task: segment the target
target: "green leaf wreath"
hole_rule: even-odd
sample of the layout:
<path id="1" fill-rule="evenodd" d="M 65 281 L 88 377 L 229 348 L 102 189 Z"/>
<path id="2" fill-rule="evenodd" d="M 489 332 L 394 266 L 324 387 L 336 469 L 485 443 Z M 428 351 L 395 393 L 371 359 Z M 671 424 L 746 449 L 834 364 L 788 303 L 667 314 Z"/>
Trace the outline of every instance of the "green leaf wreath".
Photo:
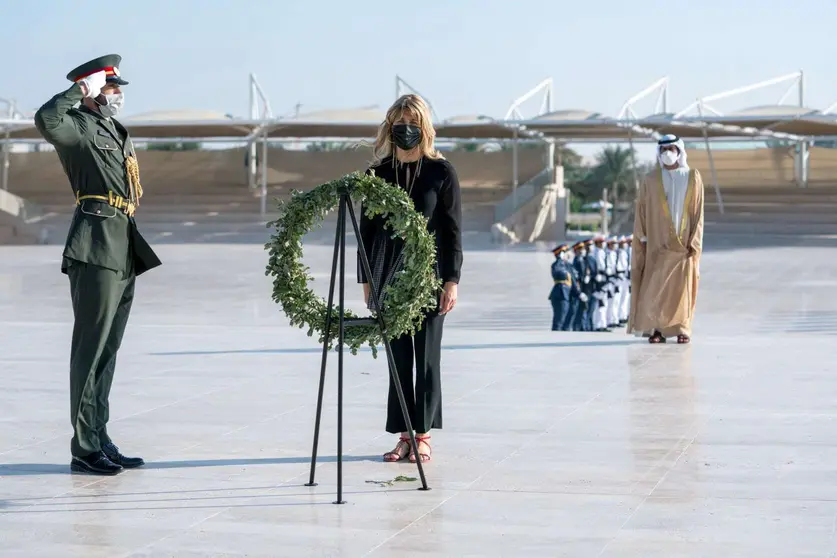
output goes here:
<path id="1" fill-rule="evenodd" d="M 338 207 L 341 188 L 347 188 L 353 202 L 362 202 L 366 216 L 384 215 L 393 236 L 404 240 L 405 267 L 397 273 L 392 284 L 386 287 L 387 297 L 381 310 L 387 330 L 387 338 L 393 339 L 407 333 L 413 334 L 421 324 L 424 312 L 435 308 L 441 283 L 435 272 L 436 249 L 434 239 L 427 229 L 427 220 L 415 210 L 412 201 L 405 191 L 376 176 L 355 172 L 305 192 L 294 191 L 289 200 L 279 202 L 280 217 L 266 225 L 275 229 L 264 249 L 270 250 L 266 274 L 273 277 L 273 300 L 281 305 L 292 326 L 308 329 L 308 336 L 318 333 L 320 343 L 324 343 L 327 301 L 309 289 L 309 282 L 314 280 L 302 262 L 302 237 L 315 227 L 320 227 L 326 214 Z M 377 325 L 346 327 L 343 344 L 355 355 L 364 344 L 370 346 L 374 356 L 383 338 Z M 338 332 L 337 308 L 333 308 L 329 350 L 335 346 Z M 359 317 L 347 309 L 344 316 L 351 318 Z M 351 222 L 347 215 L 347 231 L 351 231 Z"/>

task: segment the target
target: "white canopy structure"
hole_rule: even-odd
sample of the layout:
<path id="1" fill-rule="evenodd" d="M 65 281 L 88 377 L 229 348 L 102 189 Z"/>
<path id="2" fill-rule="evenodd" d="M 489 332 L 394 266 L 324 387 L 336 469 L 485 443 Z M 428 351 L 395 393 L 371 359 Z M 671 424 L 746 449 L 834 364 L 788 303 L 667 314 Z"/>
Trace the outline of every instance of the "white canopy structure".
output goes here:
<path id="1" fill-rule="evenodd" d="M 586 109 L 554 109 L 553 80 L 547 79 L 513 102 L 502 119 L 480 114 L 463 115 L 440 119 L 431 103 L 436 121 L 437 137 L 442 140 L 511 141 L 515 146 L 513 185 L 517 186 L 516 146 L 519 139 L 542 140 L 548 151 L 547 161 L 550 167 L 555 143 L 591 142 L 596 143 L 623 142 L 627 143 L 655 141 L 662 134 L 673 133 L 687 140 L 704 140 L 708 149 L 712 140 L 749 139 L 779 139 L 800 143 L 800 184 L 806 181 L 807 147 L 815 137 L 837 136 L 837 103 L 821 111 L 804 106 L 804 81 L 802 71 L 700 98 L 678 112 L 669 112 L 668 77 L 661 78 L 626 101 L 614 117 Z M 219 112 L 186 110 L 166 111 L 135 115 L 121 120 L 138 141 L 153 140 L 233 141 L 246 143 L 254 156 L 257 144 L 262 146 L 262 164 L 266 163 L 268 141 L 275 140 L 354 140 L 374 138 L 385 112 L 378 108 L 335 109 L 297 115 L 289 118 L 273 117 L 270 105 L 255 76 L 250 75 L 250 113 L 248 118 L 235 118 Z M 712 102 L 787 82 L 790 86 L 775 105 L 752 107 L 725 114 L 712 107 Z M 41 140 L 32 120 L 10 110 L 8 117 L 0 120 L 0 139 L 5 143 Z M 646 117 L 637 115 L 636 104 L 653 94 L 657 95 L 654 112 Z M 540 108 L 530 116 L 525 115 L 521 107 L 541 95 Z M 396 76 L 396 95 L 414 88 Z M 798 104 L 786 104 L 786 100 L 792 92 L 798 92 Z M 256 175 L 256 157 L 250 157 L 252 176 Z M 8 150 L 5 149 L 4 170 L 8 168 Z M 265 172 L 261 189 L 266 198 Z M 715 179 L 716 192 L 720 203 L 720 192 Z M 710 149 L 710 165 L 715 172 Z M 6 188 L 6 178 L 1 185 Z"/>

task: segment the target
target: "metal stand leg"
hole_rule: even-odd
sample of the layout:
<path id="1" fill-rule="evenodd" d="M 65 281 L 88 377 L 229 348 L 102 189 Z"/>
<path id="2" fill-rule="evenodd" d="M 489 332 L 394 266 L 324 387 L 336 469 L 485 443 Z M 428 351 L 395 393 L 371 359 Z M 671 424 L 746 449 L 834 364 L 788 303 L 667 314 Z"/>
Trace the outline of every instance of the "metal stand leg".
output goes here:
<path id="1" fill-rule="evenodd" d="M 391 376 L 394 385 L 410 440 L 413 452 L 416 456 L 416 463 L 422 486 L 419 490 L 429 490 L 420 457 L 415 436 L 409 415 L 404 394 L 399 380 L 391 347 L 381 312 L 380 303 L 377 293 L 376 285 L 372 281 L 371 269 L 363 245 L 355 212 L 348 194 L 346 194 L 346 207 L 349 213 L 355 235 L 358 240 L 359 252 L 361 263 L 364 273 L 370 280 L 371 292 L 378 323 L 383 334 L 384 344 Z"/>
<path id="2" fill-rule="evenodd" d="M 331 331 L 333 299 L 337 274 L 338 254 L 341 244 L 341 239 L 345 234 L 344 218 L 345 214 L 341 206 L 338 210 L 338 223 L 335 235 L 332 269 L 331 274 L 328 301 L 321 366 L 314 434 L 309 480 L 306 486 L 317 486 L 315 479 L 315 467 L 317 456 L 324 390 L 325 377 L 329 344 Z"/>
<path id="3" fill-rule="evenodd" d="M 339 275 L 340 273 L 339 290 L 338 366 L 337 443 L 337 499 L 334 504 L 344 504 L 345 502 L 342 498 L 342 443 L 343 425 L 342 421 L 343 415 L 343 366 L 345 322 L 345 232 L 346 196 L 341 196 L 339 222 L 340 252 Z"/>
<path id="4" fill-rule="evenodd" d="M 335 285 L 339 273 L 338 326 L 338 341 L 337 470 L 337 497 L 334 504 L 345 504 L 342 497 L 343 427 L 343 376 L 344 336 L 346 328 L 356 325 L 378 325 L 383 334 L 385 351 L 387 356 L 388 366 L 395 388 L 414 454 L 419 457 L 417 442 L 411 423 L 404 394 L 399 381 L 390 343 L 386 331 L 386 325 L 381 314 L 380 301 L 363 245 L 356 216 L 348 192 L 342 192 L 338 209 L 338 220 L 332 266 L 323 348 L 311 464 L 308 486 L 318 486 L 314 481 L 320 428 L 328 347 L 333 319 L 331 308 L 333 304 Z M 345 265 L 346 215 L 348 211 L 357 240 L 362 267 L 365 274 L 370 280 L 372 299 L 376 314 L 376 318 L 345 319 Z M 418 490 L 429 490 L 421 459 L 417 458 L 417 467 L 422 487 Z"/>

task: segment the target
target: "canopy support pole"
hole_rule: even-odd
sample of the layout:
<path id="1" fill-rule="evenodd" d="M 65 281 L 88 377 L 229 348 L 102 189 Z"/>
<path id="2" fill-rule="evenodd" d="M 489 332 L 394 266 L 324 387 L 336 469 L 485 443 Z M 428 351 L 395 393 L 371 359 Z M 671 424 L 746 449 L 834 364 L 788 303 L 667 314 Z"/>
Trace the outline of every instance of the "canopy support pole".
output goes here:
<path id="1" fill-rule="evenodd" d="M 518 162 L 518 131 L 516 127 L 513 132 L 512 151 L 512 185 L 513 189 L 512 196 L 513 209 L 512 213 L 517 210 L 517 195 L 519 163 Z"/>
<path id="2" fill-rule="evenodd" d="M 634 190 L 633 194 L 634 200 L 637 198 L 639 190 L 639 175 L 637 167 L 636 156 L 633 140 L 633 129 L 629 127 L 628 134 L 628 138 L 631 161 L 632 175 L 633 173 Z M 614 213 L 617 209 L 614 205 Z M 630 215 L 630 211 L 629 209 L 628 215 Z"/>
<path id="3" fill-rule="evenodd" d="M 724 207 L 717 176 L 716 168 L 714 163 L 714 159 L 708 136 L 707 124 L 703 122 L 702 127 L 705 144 L 707 151 L 710 168 L 718 206 L 720 214 L 724 214 Z M 698 112 L 701 119 L 703 118 L 702 103 L 699 101 L 697 105 Z"/>
<path id="4" fill-rule="evenodd" d="M 6 128 L 5 135 L 5 140 L 3 144 L 2 180 L 2 189 L 8 191 L 8 184 L 10 161 L 10 132 L 9 128 Z"/>
<path id="5" fill-rule="evenodd" d="M 260 206 L 260 214 L 263 221 L 266 217 L 267 201 L 268 190 L 267 187 L 268 165 L 268 130 L 265 128 L 262 141 L 262 160 L 261 164 L 262 170 L 261 177 Z"/>

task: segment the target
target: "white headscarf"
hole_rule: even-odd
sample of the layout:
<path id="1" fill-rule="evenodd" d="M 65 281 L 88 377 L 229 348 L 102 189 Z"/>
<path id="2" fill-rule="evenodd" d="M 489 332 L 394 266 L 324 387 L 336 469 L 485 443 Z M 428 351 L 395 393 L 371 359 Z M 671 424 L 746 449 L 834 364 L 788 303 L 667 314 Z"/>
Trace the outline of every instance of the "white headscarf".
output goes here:
<path id="1" fill-rule="evenodd" d="M 674 145 L 678 150 L 679 154 L 677 162 L 678 162 L 680 168 L 689 169 L 687 162 L 687 156 L 684 141 L 673 134 L 667 134 L 658 141 L 658 161 L 661 167 L 664 167 L 660 156 L 662 152 L 661 148 L 665 146 Z"/>
<path id="2" fill-rule="evenodd" d="M 684 141 L 671 133 L 662 137 L 658 142 L 658 160 L 662 170 L 663 184 L 674 228 L 678 231 L 683 214 L 688 186 L 690 170 L 687 163 L 687 157 Z M 662 146 L 674 145 L 678 150 L 678 168 L 669 170 L 664 167 L 660 156 L 662 151 Z"/>

